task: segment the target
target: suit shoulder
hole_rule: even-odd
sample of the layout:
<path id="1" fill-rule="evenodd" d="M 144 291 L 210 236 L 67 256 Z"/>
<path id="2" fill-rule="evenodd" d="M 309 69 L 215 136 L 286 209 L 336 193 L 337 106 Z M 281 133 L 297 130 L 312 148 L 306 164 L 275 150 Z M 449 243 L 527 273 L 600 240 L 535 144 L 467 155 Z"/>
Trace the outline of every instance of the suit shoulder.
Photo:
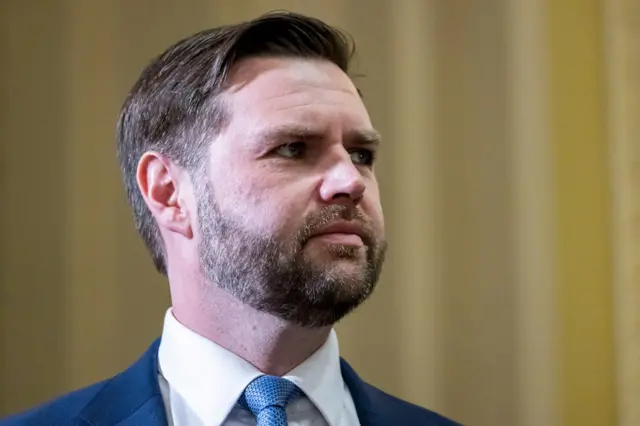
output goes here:
<path id="1" fill-rule="evenodd" d="M 59 426 L 88 426 L 87 422 L 80 418 L 78 414 L 94 399 L 107 384 L 111 380 L 108 379 L 63 395 L 23 412 L 15 414 L 5 418 L 0 419 L 0 426 L 34 426 L 38 425 Z"/>
<path id="2" fill-rule="evenodd" d="M 385 392 L 369 384 L 365 384 L 375 407 L 385 407 L 385 414 L 397 424 L 408 424 L 424 426 L 463 426 L 460 424 L 435 412 L 396 397 Z"/>

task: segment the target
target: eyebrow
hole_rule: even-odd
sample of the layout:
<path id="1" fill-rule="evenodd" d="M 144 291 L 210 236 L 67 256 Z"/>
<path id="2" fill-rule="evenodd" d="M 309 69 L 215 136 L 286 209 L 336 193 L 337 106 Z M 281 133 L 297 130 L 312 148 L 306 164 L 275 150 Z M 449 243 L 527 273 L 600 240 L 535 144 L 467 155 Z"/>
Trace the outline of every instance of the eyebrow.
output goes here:
<path id="1" fill-rule="evenodd" d="M 263 131 L 257 133 L 257 139 L 268 142 L 286 139 L 291 140 L 300 140 L 304 141 L 315 140 L 320 140 L 325 138 L 326 132 L 319 128 L 313 128 L 308 126 L 293 124 L 285 124 L 271 127 Z M 359 129 L 348 131 L 344 136 L 345 142 L 349 144 L 378 146 L 382 139 L 380 133 L 373 129 Z"/>

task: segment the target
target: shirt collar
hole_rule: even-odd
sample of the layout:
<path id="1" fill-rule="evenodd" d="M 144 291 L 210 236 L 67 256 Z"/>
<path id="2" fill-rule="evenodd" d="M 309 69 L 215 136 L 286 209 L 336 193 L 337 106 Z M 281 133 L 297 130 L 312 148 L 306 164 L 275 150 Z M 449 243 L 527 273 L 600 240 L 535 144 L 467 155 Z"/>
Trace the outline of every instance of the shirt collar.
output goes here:
<path id="1" fill-rule="evenodd" d="M 222 424 L 235 405 L 247 385 L 253 380 L 263 374 L 251 364 L 233 353 L 187 328 L 177 321 L 169 308 L 166 313 L 162 337 L 158 354 L 160 372 L 172 388 L 180 394 L 200 417 L 215 424 Z M 331 330 L 329 337 L 323 346 L 304 362 L 284 376 L 298 385 L 326 419 L 329 426 L 337 426 L 345 396 L 345 386 L 341 374 L 338 341 L 335 331 Z"/>
<path id="2" fill-rule="evenodd" d="M 322 414 L 329 426 L 334 426 L 338 425 L 346 396 L 345 386 L 341 372 L 338 341 L 336 332 L 332 329 L 328 338 L 324 345 L 300 365 L 284 376 L 286 378 L 297 384 L 310 400 Z"/>

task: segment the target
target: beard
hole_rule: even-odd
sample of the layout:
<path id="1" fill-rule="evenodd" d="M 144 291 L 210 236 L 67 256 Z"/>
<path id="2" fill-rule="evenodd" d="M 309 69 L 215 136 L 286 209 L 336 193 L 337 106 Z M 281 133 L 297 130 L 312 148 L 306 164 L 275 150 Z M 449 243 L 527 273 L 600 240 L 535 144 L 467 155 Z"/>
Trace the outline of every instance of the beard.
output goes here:
<path id="1" fill-rule="evenodd" d="M 270 235 L 249 229 L 246 225 L 222 212 L 215 201 L 211 185 L 207 182 L 198 189 L 198 218 L 200 235 L 199 252 L 203 275 L 209 282 L 225 290 L 244 304 L 303 327 L 320 327 L 333 325 L 364 302 L 372 293 L 379 279 L 386 250 L 386 241 L 376 235 L 371 219 L 358 208 L 341 205 L 326 206 L 319 211 L 304 218 L 302 225 L 289 237 Z M 364 248 L 333 244 L 325 246 L 321 257 L 305 249 L 305 244 L 316 231 L 337 220 L 355 221 L 362 227 Z"/>

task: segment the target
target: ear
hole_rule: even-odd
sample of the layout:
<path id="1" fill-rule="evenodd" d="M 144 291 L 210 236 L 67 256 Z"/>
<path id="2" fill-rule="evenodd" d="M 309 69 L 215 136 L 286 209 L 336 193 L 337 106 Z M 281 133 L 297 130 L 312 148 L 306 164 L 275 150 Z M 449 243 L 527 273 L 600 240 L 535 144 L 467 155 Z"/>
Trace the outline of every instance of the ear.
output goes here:
<path id="1" fill-rule="evenodd" d="M 157 221 L 159 226 L 189 238 L 193 238 L 193 235 L 188 206 L 180 193 L 180 189 L 184 189 L 185 185 L 181 185 L 181 178 L 186 178 L 185 172 L 165 156 L 156 152 L 146 152 L 139 161 L 137 171 L 137 183 L 144 199 L 149 209 Z"/>

